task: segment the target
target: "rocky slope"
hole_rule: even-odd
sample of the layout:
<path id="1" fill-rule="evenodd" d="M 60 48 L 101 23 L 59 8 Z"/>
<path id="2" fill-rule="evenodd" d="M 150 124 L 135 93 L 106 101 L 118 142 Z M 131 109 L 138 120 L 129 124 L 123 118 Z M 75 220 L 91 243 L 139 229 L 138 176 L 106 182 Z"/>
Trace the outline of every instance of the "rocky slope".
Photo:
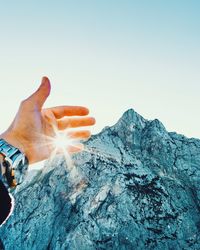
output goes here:
<path id="1" fill-rule="evenodd" d="M 26 181 L 14 193 L 16 204 L 14 213 L 8 222 L 0 231 L 1 238 L 4 243 L 6 250 L 16 249 L 14 250 L 71 249 L 91 250 L 100 249 L 183 249 L 200 249 L 200 140 L 187 138 L 182 135 L 167 132 L 159 120 L 147 121 L 133 110 L 129 109 L 114 126 L 105 128 L 102 132 L 94 136 L 87 142 L 85 151 L 73 157 L 74 166 L 66 166 L 64 158 L 55 158 L 53 162 L 47 163 L 42 170 L 31 173 Z"/>

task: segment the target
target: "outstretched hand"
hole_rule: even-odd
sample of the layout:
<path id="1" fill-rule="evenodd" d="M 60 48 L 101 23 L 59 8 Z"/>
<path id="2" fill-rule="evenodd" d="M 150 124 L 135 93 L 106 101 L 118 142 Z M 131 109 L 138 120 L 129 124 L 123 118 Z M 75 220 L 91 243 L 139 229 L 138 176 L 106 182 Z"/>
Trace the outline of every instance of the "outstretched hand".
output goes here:
<path id="1" fill-rule="evenodd" d="M 21 104 L 15 118 L 10 126 L 0 137 L 4 139 L 9 143 L 24 152 L 28 159 L 30 164 L 49 158 L 54 149 L 54 145 L 47 138 L 55 138 L 55 126 L 58 131 L 62 131 L 68 128 L 72 128 L 86 126 L 90 126 L 95 124 L 95 119 L 92 117 L 88 117 L 89 110 L 85 107 L 79 106 L 60 106 L 44 109 L 42 108 L 51 91 L 51 85 L 49 80 L 47 77 L 43 77 L 42 82 L 38 90 L 29 97 L 21 102 Z M 66 131 L 68 137 L 79 140 L 87 140 L 91 135 L 89 130 L 80 130 L 72 130 Z M 70 153 L 80 152 L 84 147 L 82 143 L 78 143 L 76 144 L 70 145 L 65 149 Z M 79 117 L 72 117 L 77 116 Z"/>

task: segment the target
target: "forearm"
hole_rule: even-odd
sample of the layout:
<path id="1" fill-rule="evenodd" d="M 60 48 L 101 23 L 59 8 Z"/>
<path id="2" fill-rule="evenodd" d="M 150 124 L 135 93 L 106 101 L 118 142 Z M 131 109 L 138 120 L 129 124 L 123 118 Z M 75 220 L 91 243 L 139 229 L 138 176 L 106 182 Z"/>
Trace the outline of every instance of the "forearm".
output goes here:
<path id="1" fill-rule="evenodd" d="M 1 180 L 1 174 L 0 176 L 0 226 L 5 223 L 7 219 L 8 219 L 12 212 L 14 207 L 14 199 L 12 195 L 10 194 L 9 193 L 7 189 Z"/>
<path id="2" fill-rule="evenodd" d="M 26 157 L 21 153 L 19 149 L 9 144 L 4 140 L 0 138 L 0 225 L 2 225 L 8 219 L 12 212 L 14 207 L 14 199 L 10 192 L 13 189 L 19 184 L 21 183 L 21 182 L 24 178 L 28 168 L 28 162 L 26 161 Z"/>
<path id="3" fill-rule="evenodd" d="M 0 225 L 2 225 L 7 219 L 11 213 L 13 208 L 14 202 L 13 198 L 9 193 L 6 187 L 6 184 L 5 179 L 3 175 L 4 174 L 2 166 L 2 157 L 0 153 L 0 162 L 1 160 L 0 167 Z"/>

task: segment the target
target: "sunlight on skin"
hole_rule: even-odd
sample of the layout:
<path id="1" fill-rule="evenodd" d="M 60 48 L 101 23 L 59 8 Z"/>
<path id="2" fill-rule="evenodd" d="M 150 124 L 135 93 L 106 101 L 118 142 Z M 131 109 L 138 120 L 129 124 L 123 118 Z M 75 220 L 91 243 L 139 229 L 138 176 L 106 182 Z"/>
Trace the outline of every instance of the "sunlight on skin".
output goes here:
<path id="1" fill-rule="evenodd" d="M 82 151 L 83 149 L 84 148 L 82 143 L 80 143 L 80 138 L 72 138 L 68 135 L 69 129 L 63 130 L 64 131 L 60 131 L 55 127 L 57 126 L 53 126 L 54 136 L 40 135 L 44 140 L 43 145 L 42 143 L 41 147 L 49 147 L 52 149 L 53 149 L 50 155 L 49 159 L 50 163 L 56 156 L 56 155 L 60 154 L 64 155 L 65 160 L 68 168 L 70 168 L 67 170 L 71 170 L 72 169 L 74 165 L 72 161 L 71 154 Z"/>

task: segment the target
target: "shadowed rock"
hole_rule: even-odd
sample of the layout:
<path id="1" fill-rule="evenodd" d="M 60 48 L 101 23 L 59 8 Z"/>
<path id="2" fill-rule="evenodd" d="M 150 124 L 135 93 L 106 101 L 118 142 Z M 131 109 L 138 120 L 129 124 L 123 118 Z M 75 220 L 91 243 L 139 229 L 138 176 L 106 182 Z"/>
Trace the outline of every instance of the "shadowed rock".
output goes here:
<path id="1" fill-rule="evenodd" d="M 162 123 L 157 120 L 147 121 L 133 110 L 129 109 L 114 126 L 104 128 L 101 133 L 93 136 L 86 144 L 86 151 L 73 156 L 74 167 L 66 166 L 65 159 L 57 156 L 51 163 L 47 163 L 42 170 L 30 173 L 26 180 L 14 193 L 16 203 L 14 213 L 5 226 L 1 228 L 0 234 L 6 249 L 24 250 L 61 249 L 79 249 L 83 250 L 108 249 L 200 249 L 200 140 L 187 138 L 182 135 L 167 132 Z"/>

